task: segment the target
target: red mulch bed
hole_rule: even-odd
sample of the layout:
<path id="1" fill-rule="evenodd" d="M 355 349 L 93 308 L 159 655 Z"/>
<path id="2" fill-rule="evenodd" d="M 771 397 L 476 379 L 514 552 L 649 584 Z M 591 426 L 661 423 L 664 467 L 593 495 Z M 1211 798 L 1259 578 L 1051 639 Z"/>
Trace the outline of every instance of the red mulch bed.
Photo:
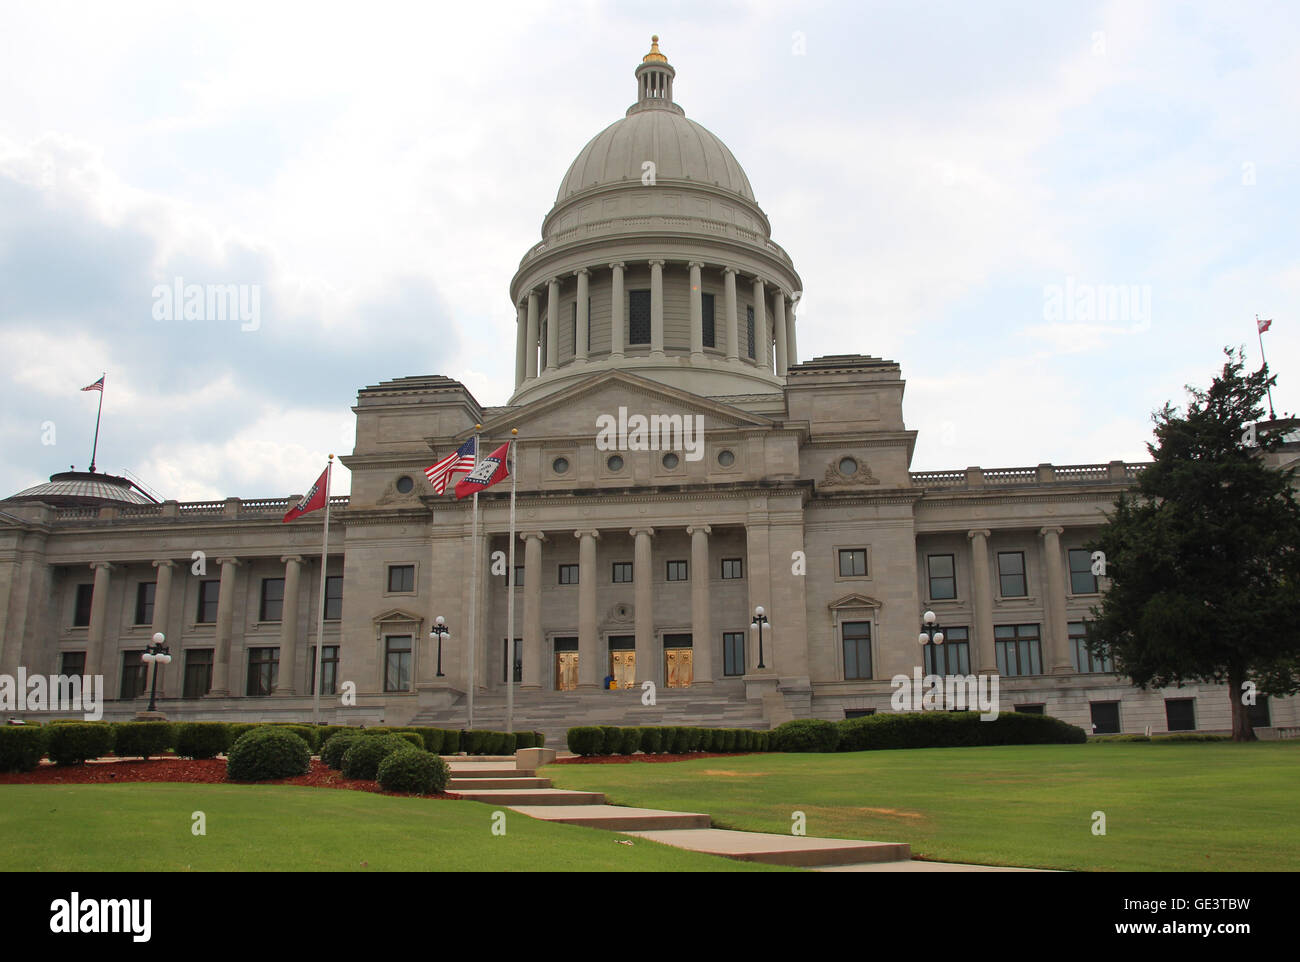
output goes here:
<path id="1" fill-rule="evenodd" d="M 227 783 L 225 759 L 196 760 L 171 758 L 160 758 L 144 761 L 99 761 L 73 766 L 58 766 L 44 762 L 31 772 L 0 774 L 0 784 L 99 784 L 147 782 L 220 784 Z M 346 778 L 317 759 L 312 759 L 309 773 L 293 778 L 255 783 L 356 790 L 398 796 L 406 793 L 385 792 L 373 781 Z M 451 798 L 445 795 L 429 797 Z"/>
<path id="2" fill-rule="evenodd" d="M 733 758 L 741 755 L 758 754 L 753 752 L 710 753 L 696 752 L 683 754 L 649 754 L 598 756 L 578 756 L 567 758 L 558 758 L 554 764 L 598 764 L 644 762 L 674 762 L 692 760 L 719 758 Z"/>

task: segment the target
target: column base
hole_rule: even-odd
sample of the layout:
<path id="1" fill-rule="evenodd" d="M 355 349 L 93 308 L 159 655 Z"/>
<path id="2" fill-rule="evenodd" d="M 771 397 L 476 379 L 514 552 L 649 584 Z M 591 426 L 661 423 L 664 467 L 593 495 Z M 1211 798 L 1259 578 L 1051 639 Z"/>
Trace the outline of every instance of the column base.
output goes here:
<path id="1" fill-rule="evenodd" d="M 296 696 L 298 693 L 293 688 L 281 688 L 277 687 L 272 691 L 272 696 Z"/>
<path id="2" fill-rule="evenodd" d="M 140 711 L 135 714 L 134 720 L 139 722 L 154 721 L 167 721 L 167 715 L 160 711 Z"/>
<path id="3" fill-rule="evenodd" d="M 229 689 L 216 689 L 212 689 L 203 697 L 208 698 L 226 698 L 231 696 Z"/>

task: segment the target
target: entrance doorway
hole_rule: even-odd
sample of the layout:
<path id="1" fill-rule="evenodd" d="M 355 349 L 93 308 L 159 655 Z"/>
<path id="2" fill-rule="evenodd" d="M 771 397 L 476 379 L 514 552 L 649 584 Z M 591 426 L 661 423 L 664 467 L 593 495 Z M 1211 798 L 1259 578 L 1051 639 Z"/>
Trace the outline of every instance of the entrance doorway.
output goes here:
<path id="1" fill-rule="evenodd" d="M 691 633 L 683 634 L 667 634 L 663 636 L 665 660 L 665 672 L 666 686 L 670 688 L 689 688 L 693 681 L 693 643 Z"/>
<path id="2" fill-rule="evenodd" d="M 567 637 L 554 639 L 555 686 L 555 690 L 560 691 L 576 690 L 578 683 L 578 639 L 574 637 Z"/>
<path id="3" fill-rule="evenodd" d="M 619 689 L 630 689 L 635 687 L 636 667 L 635 635 L 612 635 L 608 640 L 610 663 L 609 673 L 613 678 L 612 687 Z"/>

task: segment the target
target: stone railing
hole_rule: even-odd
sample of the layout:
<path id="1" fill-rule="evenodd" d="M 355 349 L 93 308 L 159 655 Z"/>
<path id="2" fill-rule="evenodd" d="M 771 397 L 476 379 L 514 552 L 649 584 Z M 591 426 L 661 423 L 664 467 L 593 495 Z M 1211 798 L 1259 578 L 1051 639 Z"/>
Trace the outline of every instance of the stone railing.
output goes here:
<path id="1" fill-rule="evenodd" d="M 52 513 L 55 522 L 77 522 L 91 520 L 128 520 L 146 518 L 205 518 L 220 517 L 254 519 L 277 518 L 289 509 L 295 500 L 290 498 L 248 499 L 231 498 L 219 501 L 185 502 L 166 501 L 160 504 L 120 504 L 108 503 L 96 506 L 58 508 Z M 348 507 L 350 495 L 330 496 L 329 502 L 331 509 L 342 509 Z"/>
<path id="2" fill-rule="evenodd" d="M 930 489 L 945 488 L 982 488 L 1013 485 L 1131 483 L 1149 464 L 1113 461 L 1105 464 L 1068 465 L 1059 466 L 1045 463 L 1034 467 L 984 469 L 977 466 L 961 470 L 910 472 L 909 476 L 914 486 Z"/>

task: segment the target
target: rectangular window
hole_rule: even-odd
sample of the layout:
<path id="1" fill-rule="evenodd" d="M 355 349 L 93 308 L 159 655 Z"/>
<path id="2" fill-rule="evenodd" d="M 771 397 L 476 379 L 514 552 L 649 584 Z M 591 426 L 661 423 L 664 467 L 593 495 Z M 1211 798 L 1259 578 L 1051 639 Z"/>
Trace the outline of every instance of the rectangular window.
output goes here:
<path id="1" fill-rule="evenodd" d="M 263 578 L 261 584 L 261 593 L 259 613 L 259 621 L 282 621 L 284 596 L 285 578 Z"/>
<path id="2" fill-rule="evenodd" d="M 339 645 L 323 645 L 321 651 L 321 676 L 322 680 L 321 695 L 337 695 L 337 678 L 339 658 Z M 315 667 L 316 645 L 311 645 L 308 650 L 308 694 L 314 694 L 315 678 Z"/>
<path id="3" fill-rule="evenodd" d="M 872 672 L 870 642 L 870 622 L 846 622 L 841 625 L 844 659 L 845 679 L 872 679 Z"/>
<path id="4" fill-rule="evenodd" d="M 688 562 L 684 560 L 676 560 L 666 562 L 666 580 L 670 582 L 688 581 Z"/>
<path id="5" fill-rule="evenodd" d="M 1092 731 L 1095 735 L 1107 734 L 1117 734 L 1121 731 L 1119 713 L 1119 701 L 1108 701 L 1106 702 L 1090 702 L 1090 711 Z"/>
<path id="6" fill-rule="evenodd" d="M 246 695 L 251 696 L 270 696 L 278 682 L 279 647 L 260 647 L 249 649 Z"/>
<path id="7" fill-rule="evenodd" d="M 152 625 L 153 621 L 156 584 L 155 582 L 137 584 L 134 625 Z"/>
<path id="8" fill-rule="evenodd" d="M 414 593 L 414 565 L 393 565 L 388 567 L 388 592 L 393 593 Z"/>
<path id="9" fill-rule="evenodd" d="M 202 624 L 216 623 L 219 598 L 220 582 L 216 580 L 201 581 L 199 588 L 198 610 L 195 622 Z"/>
<path id="10" fill-rule="evenodd" d="M 211 690 L 213 661 L 213 649 L 190 649 L 185 651 L 183 698 L 197 698 L 205 696 Z"/>
<path id="11" fill-rule="evenodd" d="M 633 563 L 629 562 L 615 562 L 612 567 L 612 579 L 613 583 L 633 583 Z"/>
<path id="12" fill-rule="evenodd" d="M 522 638 L 516 638 L 514 644 L 514 684 L 522 684 Z M 509 656 L 507 640 L 503 638 L 503 665 L 502 680 L 503 684 L 507 682 L 506 673 L 506 661 Z"/>
<path id="13" fill-rule="evenodd" d="M 524 586 L 525 569 L 523 565 L 516 565 L 514 569 L 514 581 L 513 583 L 515 587 L 520 587 Z M 506 576 L 507 585 L 511 584 L 508 570 Z"/>
<path id="14" fill-rule="evenodd" d="M 1005 677 L 1042 674 L 1040 625 L 1036 624 L 1029 625 L 995 626 L 995 644 L 998 672 Z"/>
<path id="15" fill-rule="evenodd" d="M 579 564 L 560 564 L 558 574 L 558 583 L 561 585 L 575 585 L 579 584 Z"/>
<path id="16" fill-rule="evenodd" d="M 1165 699 L 1167 727 L 1170 732 L 1179 731 L 1194 731 L 1196 727 L 1195 721 L 1194 698 Z"/>
<path id="17" fill-rule="evenodd" d="M 412 640 L 411 636 L 387 636 L 386 641 L 385 670 L 385 691 L 391 692 L 406 691 L 410 688 L 411 674 Z"/>
<path id="18" fill-rule="evenodd" d="M 85 674 L 85 667 L 86 651 L 69 651 L 62 653 L 60 663 L 60 673 L 66 676 Z"/>
<path id="19" fill-rule="evenodd" d="M 343 589 L 343 576 L 326 576 L 325 620 L 340 620 L 342 611 Z"/>
<path id="20" fill-rule="evenodd" d="M 955 555 L 947 554 L 927 556 L 927 562 L 929 585 L 929 596 L 931 600 L 945 600 L 957 598 L 955 587 Z"/>
<path id="21" fill-rule="evenodd" d="M 840 577 L 865 577 L 867 572 L 867 553 L 865 548 L 856 548 L 852 549 L 840 549 L 838 553 Z"/>
<path id="22" fill-rule="evenodd" d="M 756 358 L 756 337 L 754 308 L 750 306 L 746 308 L 747 314 L 746 328 L 747 340 L 747 357 L 752 360 Z"/>
<path id="23" fill-rule="evenodd" d="M 140 659 L 144 650 L 136 650 L 122 652 L 122 674 L 120 692 L 120 699 L 131 699 L 143 694 L 147 691 L 148 665 Z"/>
<path id="24" fill-rule="evenodd" d="M 93 584 L 78 584 L 76 588 L 73 627 L 87 627 L 90 623 L 91 611 L 93 596 Z"/>
<path id="25" fill-rule="evenodd" d="M 743 560 L 740 558 L 724 558 L 721 562 L 721 576 L 723 580 L 734 580 L 743 578 Z"/>
<path id="26" fill-rule="evenodd" d="M 1024 552 L 998 552 L 998 559 L 1001 596 L 1005 598 L 1010 597 L 1022 597 L 1027 595 L 1027 584 L 1025 575 Z"/>
<path id="27" fill-rule="evenodd" d="M 631 290 L 629 294 L 629 345 L 651 344 L 651 292 L 647 290 Z"/>
<path id="28" fill-rule="evenodd" d="M 745 651 L 745 632 L 727 632 L 723 634 L 724 648 L 724 676 L 739 676 L 744 675 L 746 670 Z"/>
<path id="29" fill-rule="evenodd" d="M 705 293 L 701 295 L 702 313 L 703 347 L 712 348 L 716 347 L 715 320 L 715 300 L 713 294 Z"/>
<path id="30" fill-rule="evenodd" d="M 1098 592 L 1097 578 L 1092 573 L 1091 553 L 1085 549 L 1070 549 L 1068 553 L 1070 572 L 1070 578 L 1071 592 L 1075 594 L 1090 594 Z"/>
<path id="31" fill-rule="evenodd" d="M 945 675 L 971 675 L 969 656 L 969 632 L 967 627 L 944 628 L 945 639 L 942 645 L 926 644 L 925 649 L 926 674 Z"/>
<path id="32" fill-rule="evenodd" d="M 1084 622 L 1070 622 L 1068 626 L 1068 635 L 1073 655 L 1074 668 L 1077 672 L 1086 673 L 1108 673 L 1114 671 L 1113 660 L 1090 653 L 1086 644 L 1086 630 Z"/>
<path id="33" fill-rule="evenodd" d="M 873 707 L 868 709 L 844 709 L 844 715 L 846 720 L 871 716 L 876 713 Z"/>

